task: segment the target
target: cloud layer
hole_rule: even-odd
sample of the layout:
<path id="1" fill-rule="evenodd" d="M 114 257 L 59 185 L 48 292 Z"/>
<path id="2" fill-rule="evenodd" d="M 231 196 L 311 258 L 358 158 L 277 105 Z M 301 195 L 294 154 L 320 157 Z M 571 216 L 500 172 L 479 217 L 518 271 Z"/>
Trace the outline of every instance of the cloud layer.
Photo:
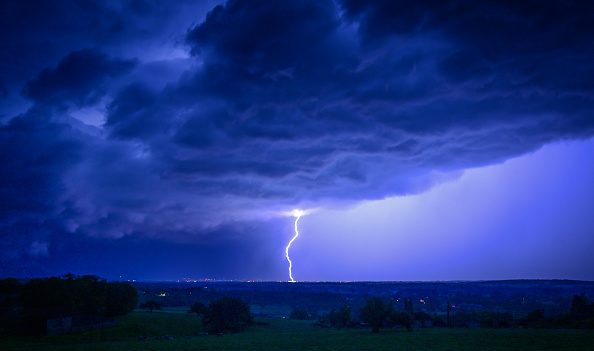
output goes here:
<path id="1" fill-rule="evenodd" d="M 388 1 L 284 1 L 254 2 L 232 0 L 212 8 L 204 18 L 205 7 L 193 3 L 99 2 L 74 1 L 68 10 L 39 3 L 3 5 L 1 84 L 6 97 L 21 93 L 22 113 L 3 117 L 0 134 L 2 174 L 0 178 L 0 230 L 10 239 L 0 247 L 2 256 L 47 255 L 46 238 L 55 232 L 118 238 L 132 234 L 181 242 L 207 240 L 215 236 L 235 236 L 243 223 L 265 220 L 294 207 L 329 207 L 397 195 L 418 193 L 469 168 L 500 162 L 557 140 L 591 137 L 594 131 L 594 46 L 594 8 L 584 3 L 425 1 L 412 3 Z M 79 121 L 89 109 L 102 116 L 103 125 L 98 128 Z M 39 69 L 37 74 L 24 71 L 19 60 Z M 14 233 L 28 232 L 24 240 Z M 47 49 L 48 55 L 33 55 Z"/>

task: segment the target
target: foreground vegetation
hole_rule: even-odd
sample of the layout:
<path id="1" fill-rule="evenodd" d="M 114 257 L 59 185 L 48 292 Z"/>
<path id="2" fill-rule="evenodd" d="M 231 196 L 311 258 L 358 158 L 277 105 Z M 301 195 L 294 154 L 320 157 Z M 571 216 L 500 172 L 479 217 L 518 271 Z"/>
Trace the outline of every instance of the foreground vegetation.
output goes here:
<path id="1" fill-rule="evenodd" d="M 241 333 L 220 336 L 204 334 L 200 319 L 194 314 L 170 313 L 166 310 L 159 312 L 135 312 L 121 318 L 118 326 L 110 328 L 82 333 L 56 336 L 32 337 L 5 337 L 0 339 L 0 350 L 47 351 L 58 350 L 72 351 L 83 350 L 87 351 L 100 350 L 189 350 L 256 350 L 260 351 L 273 350 L 446 350 L 591 350 L 594 343 L 594 332 L 587 330 L 497 329 L 448 329 L 444 328 L 420 329 L 410 332 L 403 330 L 383 330 L 375 335 L 367 329 L 339 329 L 314 327 L 311 321 L 302 321 L 275 319 L 256 319 L 256 323 Z"/>
<path id="2" fill-rule="evenodd" d="M 138 296 L 136 289 L 130 284 L 125 282 L 109 282 L 98 277 L 89 275 L 83 276 L 76 276 L 69 274 L 62 277 L 54 277 L 39 279 L 32 279 L 23 284 L 16 279 L 9 278 L 0 280 L 0 333 L 11 333 L 42 334 L 53 331 L 48 327 L 48 321 L 58 320 L 57 325 L 53 330 L 64 329 L 64 325 L 70 325 L 66 328 L 72 331 L 72 316 L 86 316 L 88 321 L 90 317 L 95 320 L 95 325 L 100 320 L 125 315 L 133 310 L 137 304 Z"/>

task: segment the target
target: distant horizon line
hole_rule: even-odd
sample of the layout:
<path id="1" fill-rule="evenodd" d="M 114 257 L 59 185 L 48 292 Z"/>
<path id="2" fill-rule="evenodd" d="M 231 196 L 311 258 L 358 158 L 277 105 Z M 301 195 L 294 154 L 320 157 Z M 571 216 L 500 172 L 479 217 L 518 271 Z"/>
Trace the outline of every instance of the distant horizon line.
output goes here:
<path id="1" fill-rule="evenodd" d="M 19 280 L 24 280 L 39 279 L 57 277 L 64 277 L 70 274 L 76 277 L 89 276 L 95 276 L 108 281 L 113 281 L 139 283 L 157 283 L 161 282 L 166 283 L 223 283 L 227 282 L 242 283 L 288 283 L 292 284 L 299 283 L 334 283 L 338 284 L 359 283 L 470 283 L 493 282 L 527 282 L 531 281 L 540 282 L 579 282 L 594 283 L 594 280 L 563 278 L 523 278 L 501 279 L 462 279 L 440 280 L 301 280 L 293 282 L 285 280 L 268 280 L 246 279 L 224 279 L 202 278 L 159 279 L 128 279 L 121 277 L 115 279 L 111 278 L 105 278 L 99 275 L 93 274 L 79 274 L 68 273 L 59 275 L 34 276 L 28 277 L 6 276 L 0 277 L 0 280 L 12 278 Z"/>
<path id="2" fill-rule="evenodd" d="M 299 283 L 335 283 L 339 284 L 358 283 L 468 283 L 491 282 L 527 282 L 531 281 L 540 282 L 581 282 L 594 283 L 594 280 L 559 278 L 518 278 L 514 279 L 487 279 L 465 280 L 456 279 L 448 280 L 304 280 L 292 282 L 285 280 L 260 280 L 238 279 L 200 279 L 190 280 L 178 279 L 170 280 L 148 279 L 138 279 L 133 281 L 138 283 L 147 282 L 189 283 L 223 283 L 227 282 L 242 283 L 288 283 L 292 284 Z M 123 281 L 132 281 L 130 280 L 120 280 Z"/>

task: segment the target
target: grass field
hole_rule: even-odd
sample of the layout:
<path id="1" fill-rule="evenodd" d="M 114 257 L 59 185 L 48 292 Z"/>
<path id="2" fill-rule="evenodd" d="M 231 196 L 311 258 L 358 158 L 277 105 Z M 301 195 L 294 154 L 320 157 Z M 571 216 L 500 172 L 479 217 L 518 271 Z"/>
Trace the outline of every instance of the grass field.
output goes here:
<path id="1" fill-rule="evenodd" d="M 578 330 L 526 330 L 514 329 L 506 330 L 484 329 L 426 329 L 409 332 L 397 330 L 385 331 L 375 334 L 363 329 L 349 329 L 341 330 L 316 328 L 309 322 L 285 320 L 259 320 L 270 324 L 254 326 L 244 333 L 221 336 L 201 335 L 201 325 L 199 319 L 195 316 L 172 311 L 174 313 L 162 312 L 135 312 L 123 318 L 117 327 L 76 334 L 49 337 L 27 338 L 0 338 L 0 350 L 52 351 L 135 350 L 149 351 L 154 350 L 227 350 L 261 351 L 272 350 L 294 351 L 311 350 L 348 350 L 359 351 L 370 350 L 517 350 L 594 350 L 594 332 Z"/>

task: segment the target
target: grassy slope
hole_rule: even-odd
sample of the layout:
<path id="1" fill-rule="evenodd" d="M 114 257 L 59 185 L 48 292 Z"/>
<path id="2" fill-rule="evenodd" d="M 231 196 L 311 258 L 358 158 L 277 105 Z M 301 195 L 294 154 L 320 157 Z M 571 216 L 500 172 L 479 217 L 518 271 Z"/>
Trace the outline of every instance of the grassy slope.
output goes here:
<path id="1" fill-rule="evenodd" d="M 120 325 L 113 328 L 72 335 L 37 338 L 18 338 L 0 339 L 0 350 L 25 350 L 29 351 L 80 350 L 88 351 L 99 350 L 140 350 L 144 351 L 157 350 L 246 350 L 281 350 L 285 351 L 298 350 L 454 350 L 592 350 L 594 346 L 594 332 L 574 330 L 500 330 L 435 329 L 417 330 L 411 333 L 404 331 L 384 331 L 375 335 L 366 330 L 355 329 L 349 330 L 319 329 L 311 326 L 311 322 L 280 320 L 271 320 L 269 326 L 256 326 L 245 332 L 221 337 L 200 335 L 200 323 L 198 317 L 179 313 L 155 313 L 137 312 L 123 318 Z M 158 337 L 165 335 L 175 336 L 175 340 L 159 340 Z M 148 340 L 138 340 L 142 336 L 147 336 Z"/>

